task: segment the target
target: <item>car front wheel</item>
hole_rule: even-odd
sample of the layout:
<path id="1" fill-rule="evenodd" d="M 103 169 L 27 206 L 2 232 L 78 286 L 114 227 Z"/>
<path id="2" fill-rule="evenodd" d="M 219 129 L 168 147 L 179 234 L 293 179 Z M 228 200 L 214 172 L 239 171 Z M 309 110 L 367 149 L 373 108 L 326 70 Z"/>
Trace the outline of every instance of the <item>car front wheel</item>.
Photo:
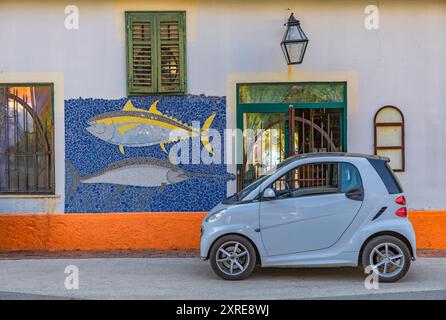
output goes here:
<path id="1" fill-rule="evenodd" d="M 396 237 L 390 236 L 378 236 L 367 243 L 363 251 L 362 258 L 362 262 L 364 267 L 370 266 L 371 268 L 379 277 L 379 282 L 395 282 L 402 278 L 407 272 L 410 266 L 411 260 L 411 255 L 409 250 L 405 243 Z"/>
<path id="2" fill-rule="evenodd" d="M 212 247 L 210 253 L 210 263 L 213 270 L 218 276 L 226 280 L 241 280 L 249 276 L 252 272 L 256 264 L 256 252 L 251 242 L 242 236 L 234 235 L 227 235 L 217 240 Z"/>

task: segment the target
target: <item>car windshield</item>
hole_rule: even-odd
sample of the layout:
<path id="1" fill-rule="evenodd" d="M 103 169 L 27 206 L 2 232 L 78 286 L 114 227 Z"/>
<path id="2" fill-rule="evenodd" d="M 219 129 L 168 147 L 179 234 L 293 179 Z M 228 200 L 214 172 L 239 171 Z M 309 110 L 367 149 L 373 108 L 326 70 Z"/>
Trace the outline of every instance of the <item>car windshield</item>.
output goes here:
<path id="1" fill-rule="evenodd" d="M 292 156 L 279 163 L 279 164 L 273 167 L 267 171 L 256 180 L 247 186 L 236 194 L 236 201 L 243 201 L 243 199 L 260 185 L 270 176 L 274 174 L 278 170 L 292 161 L 297 157 L 293 156 Z"/>

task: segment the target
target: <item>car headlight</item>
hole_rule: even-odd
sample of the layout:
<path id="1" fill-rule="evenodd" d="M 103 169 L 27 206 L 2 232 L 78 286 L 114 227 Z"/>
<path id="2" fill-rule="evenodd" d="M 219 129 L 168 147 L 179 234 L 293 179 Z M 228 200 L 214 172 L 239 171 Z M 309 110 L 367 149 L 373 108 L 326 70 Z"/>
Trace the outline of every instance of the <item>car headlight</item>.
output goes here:
<path id="1" fill-rule="evenodd" d="M 206 222 L 208 222 L 208 223 L 217 221 L 223 214 L 226 210 L 227 209 L 224 209 L 220 210 L 211 215 L 207 218 L 206 217 Z"/>

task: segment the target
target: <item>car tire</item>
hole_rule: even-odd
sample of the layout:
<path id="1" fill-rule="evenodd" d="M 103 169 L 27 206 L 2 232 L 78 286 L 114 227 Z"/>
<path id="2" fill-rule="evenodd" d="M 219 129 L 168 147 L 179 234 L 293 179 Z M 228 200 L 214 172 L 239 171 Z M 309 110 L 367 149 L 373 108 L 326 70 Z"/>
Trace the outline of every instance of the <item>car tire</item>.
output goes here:
<path id="1" fill-rule="evenodd" d="M 251 274 L 255 267 L 256 263 L 256 252 L 252 243 L 244 237 L 236 235 L 228 235 L 222 237 L 215 242 L 211 248 L 209 257 L 210 259 L 210 264 L 214 272 L 223 279 L 228 280 L 241 280 L 246 278 Z"/>
<path id="2" fill-rule="evenodd" d="M 379 236 L 368 241 L 362 253 L 362 264 L 365 269 L 368 266 L 374 266 L 372 270 L 379 275 L 379 281 L 385 283 L 396 282 L 406 275 L 411 263 L 411 254 L 406 244 L 398 238 L 391 236 L 385 235 L 383 236 Z"/>

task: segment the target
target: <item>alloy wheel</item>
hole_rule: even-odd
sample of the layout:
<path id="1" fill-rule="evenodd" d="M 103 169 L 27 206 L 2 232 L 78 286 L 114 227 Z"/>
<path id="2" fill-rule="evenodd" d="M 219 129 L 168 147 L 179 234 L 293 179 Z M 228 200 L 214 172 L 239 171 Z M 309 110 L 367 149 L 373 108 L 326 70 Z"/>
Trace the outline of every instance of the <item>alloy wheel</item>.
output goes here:
<path id="1" fill-rule="evenodd" d="M 374 247 L 370 254 L 369 260 L 372 268 L 374 272 L 380 276 L 385 278 L 389 278 L 394 276 L 401 272 L 404 266 L 405 258 L 402 249 L 395 245 L 394 243 L 381 243 Z"/>
<path id="2" fill-rule="evenodd" d="M 246 247 L 241 243 L 237 241 L 229 241 L 222 244 L 218 249 L 216 257 L 216 263 L 219 269 L 224 273 L 228 275 L 233 276 L 238 275 L 245 271 L 249 264 L 250 260 L 250 255 Z"/>

